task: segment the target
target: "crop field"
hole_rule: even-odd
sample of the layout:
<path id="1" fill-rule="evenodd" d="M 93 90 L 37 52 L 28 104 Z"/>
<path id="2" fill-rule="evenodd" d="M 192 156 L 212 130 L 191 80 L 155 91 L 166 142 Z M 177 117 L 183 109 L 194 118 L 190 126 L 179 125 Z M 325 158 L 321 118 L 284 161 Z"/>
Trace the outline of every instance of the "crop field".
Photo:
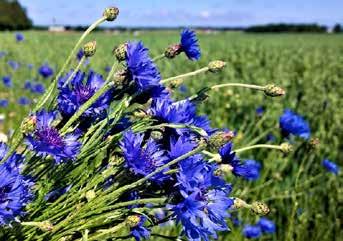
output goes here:
<path id="1" fill-rule="evenodd" d="M 318 138 L 320 143 L 315 149 L 305 148 L 309 142 L 293 136 L 289 141 L 294 144 L 293 152 L 287 156 L 277 150 L 255 149 L 240 154 L 240 158 L 258 160 L 262 166 L 260 177 L 256 181 L 238 180 L 227 175 L 227 181 L 233 184 L 232 196 L 238 197 L 248 202 L 257 200 L 267 203 L 271 210 L 267 217 L 276 223 L 276 233 L 263 235 L 259 240 L 281 240 L 316 241 L 343 240 L 343 189 L 342 170 L 337 176 L 329 172 L 321 165 L 324 158 L 343 166 L 343 35 L 317 34 L 247 34 L 235 32 L 198 32 L 202 55 L 198 62 L 189 61 L 183 56 L 170 60 L 164 59 L 157 61 L 163 79 L 205 67 L 211 60 L 221 60 L 227 63 L 225 69 L 219 73 L 206 73 L 185 79 L 181 86 L 175 89 L 174 94 L 179 100 L 193 95 L 206 86 L 227 83 L 240 83 L 260 85 L 275 84 L 285 89 L 286 95 L 280 98 L 271 98 L 260 92 L 238 87 L 229 87 L 211 91 L 207 99 L 199 101 L 199 113 L 209 115 L 213 127 L 228 128 L 236 133 L 233 143 L 235 148 L 267 143 L 277 145 L 284 142 L 279 126 L 279 118 L 286 108 L 301 115 L 309 122 L 311 129 L 311 138 Z M 81 33 L 55 33 L 28 31 L 23 33 L 25 40 L 21 42 L 15 42 L 15 32 L 0 32 L 0 51 L 6 53 L 0 56 L 0 78 L 10 76 L 11 83 L 0 82 L 0 130 L 2 139 L 10 135 L 30 111 L 41 94 L 39 88 L 35 91 L 25 86 L 29 81 L 31 85 L 42 84 L 46 89 L 52 81 L 52 77 L 44 79 L 38 72 L 39 67 L 46 62 L 56 73 L 60 69 Z M 149 49 L 152 57 L 162 54 L 167 46 L 178 41 L 180 33 L 173 31 L 141 31 L 132 33 L 110 33 L 96 32 L 90 35 L 87 40 L 97 40 L 97 52 L 87 65 L 83 66 L 82 70 L 92 69 L 104 75 L 107 67 L 112 65 L 113 59 L 112 50 L 114 46 L 133 39 L 142 40 Z M 232 232 L 219 235 L 219 240 L 246 240 L 241 231 L 245 224 L 254 224 L 260 219 L 248 210 L 233 211 L 229 225 Z M 176 235 L 176 228 L 159 227 L 154 229 L 154 233 L 171 236 Z M 10 66 L 9 61 L 15 61 L 19 66 Z M 164 237 L 157 237 L 153 240 L 168 240 Z M 75 56 L 73 63 L 75 67 L 78 62 Z"/>

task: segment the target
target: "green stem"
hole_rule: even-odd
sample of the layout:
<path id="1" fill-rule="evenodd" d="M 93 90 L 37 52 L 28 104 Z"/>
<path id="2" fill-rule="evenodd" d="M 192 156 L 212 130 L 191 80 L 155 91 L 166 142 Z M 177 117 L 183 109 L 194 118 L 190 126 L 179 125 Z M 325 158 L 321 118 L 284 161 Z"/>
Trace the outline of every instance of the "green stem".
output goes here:
<path id="1" fill-rule="evenodd" d="M 176 80 L 184 79 L 189 77 L 197 75 L 208 71 L 209 69 L 208 67 L 204 67 L 204 68 L 199 69 L 195 71 L 184 74 L 183 74 L 173 77 L 162 80 L 161 81 L 162 84 L 167 84 L 169 82 Z"/>
<path id="2" fill-rule="evenodd" d="M 97 231 L 102 233 L 96 235 L 90 236 L 88 240 L 90 241 L 95 240 L 106 240 L 106 239 L 111 237 L 114 234 L 120 230 L 126 227 L 127 226 L 127 222 L 125 221 L 109 229 L 103 230 L 101 230 Z"/>
<path id="3" fill-rule="evenodd" d="M 240 153 L 245 151 L 259 148 L 274 149 L 278 150 L 282 150 L 282 147 L 280 145 L 276 145 L 262 144 L 256 144 L 258 145 L 254 145 L 242 148 L 235 150 L 236 153 Z"/>
<path id="4" fill-rule="evenodd" d="M 79 62 L 77 66 L 70 76 L 68 78 L 63 85 L 63 87 L 66 87 L 69 83 L 74 77 L 75 75 L 80 69 L 86 59 L 86 58 L 84 55 Z"/>
<path id="5" fill-rule="evenodd" d="M 265 89 L 265 87 L 263 86 L 249 84 L 235 83 L 227 83 L 225 84 L 220 84 L 212 86 L 211 89 L 213 90 L 226 87 L 240 87 L 252 89 L 257 90 L 264 91 Z"/>
<path id="6" fill-rule="evenodd" d="M 165 54 L 160 54 L 162 55 L 157 56 L 152 59 L 153 62 L 156 62 L 164 58 L 165 56 Z"/>

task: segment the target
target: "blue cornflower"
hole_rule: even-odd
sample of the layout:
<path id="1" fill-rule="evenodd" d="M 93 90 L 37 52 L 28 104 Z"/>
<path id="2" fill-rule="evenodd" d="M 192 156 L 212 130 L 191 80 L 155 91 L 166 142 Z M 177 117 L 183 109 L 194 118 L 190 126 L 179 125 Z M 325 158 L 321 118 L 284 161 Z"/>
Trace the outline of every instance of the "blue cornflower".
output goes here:
<path id="1" fill-rule="evenodd" d="M 139 92 L 143 92 L 148 91 L 152 88 L 160 86 L 160 82 L 161 78 L 160 74 L 156 66 L 151 59 L 149 55 L 149 49 L 145 48 L 142 42 L 129 42 L 127 45 L 127 53 L 126 60 L 127 66 L 129 73 L 129 78 L 134 81 L 136 90 Z"/>
<path id="2" fill-rule="evenodd" d="M 31 103 L 30 99 L 29 99 L 26 97 L 23 96 L 18 99 L 18 104 L 20 105 L 24 105 L 22 106 L 26 105 L 29 105 Z"/>
<path id="3" fill-rule="evenodd" d="M 5 55 L 6 57 L 7 52 L 5 51 L 0 51 L 0 59 L 4 57 Z"/>
<path id="4" fill-rule="evenodd" d="M 242 162 L 236 157 L 235 152 L 232 151 L 233 144 L 230 142 L 226 144 L 219 150 L 219 153 L 223 164 L 229 164 L 232 168 L 232 173 L 237 176 L 242 177 L 247 180 L 249 180 L 253 181 L 258 179 L 260 174 L 261 166 L 261 164 L 254 160 L 246 160 Z"/>
<path id="5" fill-rule="evenodd" d="M 204 130 L 210 135 L 214 130 L 210 127 L 210 122 L 206 116 L 198 116 L 196 112 L 196 106 L 190 101 L 186 100 L 175 102 L 168 98 L 159 98 L 153 100 L 150 108 L 148 111 L 151 115 L 161 123 L 182 124 L 190 125 L 198 127 Z M 176 132 L 181 135 L 186 133 L 184 132 L 189 132 L 189 129 L 176 129 Z"/>
<path id="6" fill-rule="evenodd" d="M 21 33 L 16 33 L 15 36 L 17 42 L 22 42 L 24 39 L 24 35 Z"/>
<path id="7" fill-rule="evenodd" d="M 280 118 L 279 121 L 280 127 L 284 136 L 288 136 L 291 134 L 298 136 L 302 138 L 307 139 L 310 137 L 311 132 L 310 127 L 307 121 L 305 121 L 303 117 L 295 113 L 288 109 L 286 109 L 283 114 Z"/>
<path id="8" fill-rule="evenodd" d="M 65 81 L 68 79 L 69 75 L 59 79 L 59 92 L 57 102 L 58 100 L 58 107 L 61 113 L 66 116 L 71 116 L 87 101 L 100 89 L 104 86 L 105 82 L 102 77 L 102 76 L 92 71 L 89 72 L 86 83 L 83 81 L 86 74 L 82 72 L 78 71 L 75 75 L 71 81 L 69 85 L 64 86 Z M 94 118 L 102 116 L 106 111 L 110 104 L 111 100 L 111 94 L 109 90 L 99 98 L 94 104 L 83 113 L 83 117 L 90 117 Z"/>
<path id="9" fill-rule="evenodd" d="M 170 205 L 171 210 L 173 211 L 177 222 L 182 223 L 183 228 L 183 232 L 189 240 L 209 240 L 210 237 L 217 238 L 217 231 L 223 231 L 228 229 L 225 219 L 229 217 L 228 210 L 233 203 L 232 199 L 228 198 L 228 195 L 231 191 L 231 186 L 224 181 L 221 177 L 215 175 L 216 166 L 207 163 L 203 160 L 201 155 L 198 154 L 181 161 L 179 164 L 179 172 L 177 175 L 177 186 L 180 192 L 180 202 L 175 205 Z M 171 141 L 170 154 L 171 159 L 178 157 L 192 150 L 196 144 L 188 142 L 187 138 L 180 137 L 177 142 Z"/>
<path id="10" fill-rule="evenodd" d="M 161 150 L 159 145 L 152 139 L 149 139 L 143 144 L 144 134 L 135 134 L 131 131 L 127 131 L 124 135 L 123 139 L 120 144 L 124 154 L 125 162 L 126 167 L 130 169 L 130 171 L 137 175 L 145 176 L 153 172 L 157 168 L 167 163 L 168 158 L 165 151 Z M 150 178 L 155 182 L 160 183 L 164 181 L 169 178 L 169 177 L 161 172 Z"/>
<path id="11" fill-rule="evenodd" d="M 29 90 L 33 89 L 32 88 L 32 83 L 28 80 L 26 80 L 24 84 L 24 89 Z"/>
<path id="12" fill-rule="evenodd" d="M 266 109 L 262 106 L 258 106 L 260 107 L 256 108 L 256 114 L 259 118 L 260 117 L 264 114 L 265 110 Z"/>
<path id="13" fill-rule="evenodd" d="M 10 102 L 6 99 L 0 99 L 0 107 L 7 107 L 9 103 Z"/>
<path id="14" fill-rule="evenodd" d="M 104 70 L 105 70 L 106 73 L 109 73 L 111 69 L 111 66 L 105 66 Z"/>
<path id="15" fill-rule="evenodd" d="M 44 85 L 40 83 L 37 83 L 33 85 L 31 89 L 31 92 L 34 93 L 40 94 L 44 94 L 45 90 L 45 89 Z"/>
<path id="16" fill-rule="evenodd" d="M 322 166 L 328 170 L 326 171 L 328 171 L 335 174 L 336 175 L 338 175 L 339 169 L 340 169 L 338 165 L 336 163 L 329 161 L 331 160 L 326 159 L 324 161 L 323 159 Z"/>
<path id="17" fill-rule="evenodd" d="M 38 70 L 38 73 L 44 78 L 48 78 L 54 74 L 54 72 L 52 68 L 46 63 L 42 65 L 41 65 Z"/>
<path id="18" fill-rule="evenodd" d="M 272 133 L 268 133 L 270 134 L 267 134 L 266 139 L 267 141 L 272 142 L 276 140 L 276 138 Z"/>
<path id="19" fill-rule="evenodd" d="M 199 60 L 201 56 L 201 53 L 200 48 L 198 42 L 197 36 L 196 36 L 195 32 L 189 29 L 184 29 L 181 33 L 181 49 L 186 55 L 190 60 Z"/>
<path id="20" fill-rule="evenodd" d="M 274 222 L 273 221 L 263 217 L 261 217 L 258 222 L 257 225 L 259 225 L 262 231 L 262 232 L 267 233 L 275 233 L 276 229 L 276 226 Z"/>
<path id="21" fill-rule="evenodd" d="M 6 162 L 0 165 L 0 226 L 2 226 L 11 223 L 18 216 L 24 215 L 24 207 L 32 200 L 32 196 L 31 189 L 33 185 L 30 179 L 20 174 L 20 167 L 22 160 L 22 156 L 17 154 L 13 154 Z M 4 157 L 8 151 L 8 147 L 4 143 L 0 143 L 0 160 L 4 158 Z"/>
<path id="22" fill-rule="evenodd" d="M 84 55 L 84 53 L 83 49 L 79 49 L 79 50 L 76 55 L 76 57 L 78 60 L 79 62 L 81 60 Z"/>
<path id="23" fill-rule="evenodd" d="M 32 70 L 34 66 L 33 64 L 27 64 L 27 68 L 30 70 Z"/>
<path id="24" fill-rule="evenodd" d="M 45 157 L 49 155 L 53 157 L 58 164 L 66 161 L 75 159 L 80 150 L 81 144 L 76 140 L 79 138 L 79 134 L 73 134 L 73 133 L 62 136 L 54 126 L 53 123 L 57 116 L 58 112 L 46 112 L 44 109 L 36 114 L 36 130 L 30 134 L 26 137 L 29 148 L 34 151 L 40 156 Z"/>
<path id="25" fill-rule="evenodd" d="M 262 234 L 261 228 L 257 225 L 245 225 L 243 229 L 243 235 L 247 238 L 259 238 Z"/>
<path id="26" fill-rule="evenodd" d="M 130 228 L 130 234 L 134 237 L 136 241 L 140 241 L 141 239 L 145 239 L 149 238 L 150 234 L 150 230 L 143 226 L 147 219 L 145 216 L 140 215 L 139 217 L 138 215 L 139 220 L 138 224 L 135 226 Z"/>
<path id="27" fill-rule="evenodd" d="M 20 66 L 21 65 L 17 62 L 12 60 L 10 60 L 6 63 L 14 70 L 17 70 Z"/>
<path id="28" fill-rule="evenodd" d="M 4 76 L 2 79 L 3 83 L 7 88 L 11 88 L 13 86 L 11 77 L 9 76 Z"/>

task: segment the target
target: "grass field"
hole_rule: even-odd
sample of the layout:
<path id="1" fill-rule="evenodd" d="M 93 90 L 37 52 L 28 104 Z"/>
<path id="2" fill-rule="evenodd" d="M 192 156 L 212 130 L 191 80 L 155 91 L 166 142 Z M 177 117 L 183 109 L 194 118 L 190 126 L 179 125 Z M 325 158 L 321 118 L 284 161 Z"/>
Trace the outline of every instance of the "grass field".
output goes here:
<path id="1" fill-rule="evenodd" d="M 302 141 L 298 140 L 293 154 L 286 157 L 275 151 L 258 150 L 244 153 L 241 157 L 247 159 L 256 159 L 262 163 L 263 167 L 261 178 L 255 182 L 241 181 L 234 183 L 234 195 L 249 201 L 260 200 L 267 202 L 271 209 L 269 217 L 277 223 L 277 234 L 263 236 L 260 240 L 343 240 L 343 203 L 342 174 L 335 176 L 325 171 L 321 164 L 322 160 L 327 158 L 342 166 L 343 152 L 343 35 L 314 35 L 310 34 L 298 35 L 287 34 L 277 35 L 258 35 L 238 33 L 200 33 L 199 37 L 203 55 L 199 62 L 186 61 L 184 57 L 179 57 L 174 60 L 163 60 L 158 63 L 162 76 L 167 77 L 191 71 L 207 65 L 208 61 L 220 59 L 227 62 L 226 70 L 219 74 L 207 74 L 188 79 L 185 83 L 186 90 L 176 94 L 181 98 L 191 95 L 205 86 L 210 86 L 218 83 L 235 82 L 264 85 L 270 83 L 275 83 L 285 88 L 287 92 L 286 97 L 278 99 L 265 97 L 263 94 L 244 89 L 234 88 L 223 89 L 212 93 L 206 102 L 200 104 L 200 111 L 209 114 L 214 126 L 227 127 L 238 132 L 235 141 L 235 147 L 267 142 L 267 134 L 272 134 L 276 138 L 270 143 L 279 143 L 283 141 L 278 129 L 278 120 L 284 109 L 289 108 L 304 116 L 310 123 L 313 137 L 319 138 L 321 144 L 318 150 L 310 152 L 298 147 Z M 52 79 L 43 80 L 38 74 L 37 67 L 46 62 L 56 70 L 60 67 L 79 36 L 79 33 L 68 33 L 24 32 L 25 41 L 17 44 L 13 32 L 0 33 L 0 51 L 6 51 L 7 55 L 0 59 L 0 77 L 8 75 L 12 76 L 13 87 L 8 88 L 0 84 L 0 99 L 9 99 L 9 107 L 0 107 L 0 112 L 4 119 L 0 125 L 0 131 L 6 133 L 17 126 L 23 116 L 30 112 L 30 106 L 21 106 L 16 103 L 20 96 L 25 96 L 33 100 L 40 95 L 31 93 L 23 88 L 25 80 L 37 81 L 47 86 Z M 178 41 L 178 34 L 174 32 L 143 32 L 117 35 L 98 32 L 90 36 L 97 41 L 97 53 L 86 68 L 91 68 L 105 75 L 105 67 L 112 64 L 111 52 L 114 46 L 127 40 L 140 39 L 150 48 L 152 57 L 161 54 L 166 46 Z M 232 232 L 220 240 L 244 240 L 240 227 L 232 227 Z M 246 211 L 242 211 L 237 214 L 243 224 L 255 222 L 258 218 Z M 20 68 L 14 72 L 6 63 L 10 60 L 15 60 L 21 64 Z M 255 109 L 262 106 L 266 109 L 262 117 L 257 117 Z M 29 69 L 26 64 L 34 64 L 33 68 Z"/>

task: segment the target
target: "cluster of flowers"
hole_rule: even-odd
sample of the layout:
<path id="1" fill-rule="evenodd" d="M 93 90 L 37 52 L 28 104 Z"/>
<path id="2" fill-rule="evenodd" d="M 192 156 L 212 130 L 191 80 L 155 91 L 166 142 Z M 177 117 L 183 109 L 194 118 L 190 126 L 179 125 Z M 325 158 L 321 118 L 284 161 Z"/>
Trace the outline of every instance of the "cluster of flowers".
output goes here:
<path id="1" fill-rule="evenodd" d="M 196 102 L 191 98 L 175 101 L 171 95 L 172 89 L 168 87 L 168 79 L 163 80 L 154 60 L 149 55 L 149 50 L 140 42 L 128 42 L 115 48 L 114 54 L 123 69 L 117 70 L 115 65 L 109 72 L 108 79 L 90 70 L 89 74 L 80 71 L 81 65 L 67 74 L 58 76 L 52 84 L 57 90 L 46 93 L 41 100 L 51 99 L 52 103 L 37 103 L 39 108 L 23 121 L 19 133 L 12 142 L 14 146 L 9 151 L 5 144 L 1 145 L 0 159 L 5 160 L 0 167 L 0 225 L 13 224 L 16 218 L 23 215 L 28 202 L 35 203 L 32 187 L 53 179 L 58 189 L 43 193 L 45 202 L 52 202 L 50 206 L 42 205 L 42 198 L 37 198 L 40 207 L 28 216 L 32 222 L 20 222 L 24 234 L 49 236 L 53 240 L 66 236 L 78 239 L 78 232 L 86 230 L 90 240 L 103 240 L 114 236 L 120 228 L 128 227 L 131 235 L 137 240 L 150 237 L 151 227 L 173 220 L 182 225 L 182 234 L 190 240 L 207 240 L 217 237 L 218 232 L 229 230 L 227 223 L 230 210 L 243 207 L 251 209 L 254 213 L 265 215 L 270 211 L 265 204 L 258 202 L 248 204 L 230 196 L 233 186 L 225 181 L 225 176 L 231 174 L 249 180 L 257 180 L 262 166 L 254 160 L 240 160 L 233 149 L 232 139 L 236 135 L 231 131 L 211 128 L 209 118 L 197 114 Z M 190 61 L 198 60 L 201 56 L 198 40 L 193 31 L 186 29 L 181 32 L 180 43 L 168 47 L 161 58 L 173 58 L 183 52 Z M 280 126 L 285 137 L 291 134 L 306 138 L 310 135 L 309 125 L 302 118 L 287 110 L 280 119 Z M 96 47 L 95 42 L 89 42 L 78 55 L 80 63 L 95 54 Z M 220 61 L 213 61 L 203 71 L 218 72 L 226 65 Z M 104 20 L 114 21 L 119 11 L 115 8 L 107 8 L 104 14 Z M 275 232 L 266 219 L 261 219 L 258 225 L 259 232 Z M 24 161 L 24 157 L 13 152 L 23 141 L 27 148 L 24 152 L 29 160 Z M 280 89 L 268 86 L 267 91 L 272 96 L 280 95 Z M 81 170 L 77 167 L 88 167 L 86 159 L 93 162 L 94 169 Z M 290 149 L 288 145 L 281 145 L 276 147 L 286 153 Z M 164 215 L 154 216 L 156 208 L 163 208 Z M 39 72 L 50 72 L 44 65 Z M 101 160 L 99 165 L 94 164 L 100 155 Z M 25 164 L 23 175 L 20 167 Z"/>

